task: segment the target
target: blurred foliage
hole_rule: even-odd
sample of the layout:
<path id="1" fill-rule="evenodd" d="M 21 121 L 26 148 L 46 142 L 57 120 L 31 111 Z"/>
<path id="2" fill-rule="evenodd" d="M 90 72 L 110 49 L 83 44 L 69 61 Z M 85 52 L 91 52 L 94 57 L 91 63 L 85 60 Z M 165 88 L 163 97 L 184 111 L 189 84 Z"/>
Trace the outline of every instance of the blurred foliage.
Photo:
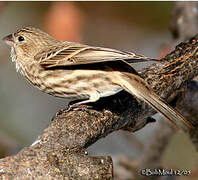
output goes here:
<path id="1" fill-rule="evenodd" d="M 80 6 L 83 10 L 84 9 L 88 16 L 91 14 L 88 14 L 99 11 L 103 17 L 104 16 L 111 18 L 115 20 L 118 19 L 122 19 L 122 21 L 124 21 L 129 24 L 133 24 L 142 28 L 150 28 L 154 30 L 155 31 L 166 29 L 168 24 L 169 24 L 170 14 L 171 11 L 173 6 L 173 2 L 166 2 L 155 1 L 151 2 L 79 2 Z M 97 9 L 94 7 L 98 7 Z"/>

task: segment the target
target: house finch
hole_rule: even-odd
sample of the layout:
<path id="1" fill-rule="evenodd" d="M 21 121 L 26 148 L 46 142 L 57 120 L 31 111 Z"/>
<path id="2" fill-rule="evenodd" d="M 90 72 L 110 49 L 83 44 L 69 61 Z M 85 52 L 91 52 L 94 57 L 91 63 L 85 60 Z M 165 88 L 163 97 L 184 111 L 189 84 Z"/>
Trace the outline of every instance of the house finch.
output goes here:
<path id="1" fill-rule="evenodd" d="M 100 97 L 104 97 L 112 95 L 124 89 L 131 94 L 149 104 L 156 110 L 164 115 L 168 119 L 175 124 L 177 120 L 183 121 L 186 125 L 191 126 L 189 122 L 184 119 L 182 115 L 171 107 L 152 90 L 129 63 L 130 62 L 145 61 L 152 59 L 132 53 L 124 52 L 108 48 L 96 47 L 86 45 L 72 42 L 61 42 L 56 40 L 44 32 L 35 28 L 27 27 L 16 31 L 16 32 L 7 36 L 3 39 L 7 44 L 11 46 L 11 60 L 16 62 L 16 69 L 22 73 L 31 83 L 42 91 L 54 96 L 66 98 L 73 100 L 84 100 L 74 105 L 78 105 L 97 101 Z"/>

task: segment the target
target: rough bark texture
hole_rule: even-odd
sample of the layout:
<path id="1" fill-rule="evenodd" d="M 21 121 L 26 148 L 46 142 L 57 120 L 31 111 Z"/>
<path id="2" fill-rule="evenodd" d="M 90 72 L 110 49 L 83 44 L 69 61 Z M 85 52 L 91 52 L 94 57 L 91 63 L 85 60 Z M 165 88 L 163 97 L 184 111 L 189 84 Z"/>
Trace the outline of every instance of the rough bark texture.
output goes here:
<path id="1" fill-rule="evenodd" d="M 187 89 L 184 93 L 183 91 L 183 95 L 179 98 L 177 102 L 177 106 L 181 111 L 186 118 L 191 119 L 192 122 L 196 122 L 197 124 L 198 118 L 198 82 L 196 81 L 192 81 L 187 84 Z M 191 140 L 195 146 L 195 147 L 198 152 L 198 131 L 196 127 L 195 129 L 193 129 L 189 130 L 189 136 Z"/>
<path id="2" fill-rule="evenodd" d="M 86 148 L 98 140 L 112 132 L 120 129 L 129 130 L 133 132 L 142 128 L 153 119 L 147 118 L 155 113 L 149 106 L 142 102 L 138 101 L 129 94 L 123 91 L 116 95 L 102 99 L 95 103 L 91 104 L 91 108 L 86 109 L 86 105 L 83 109 L 68 111 L 60 111 L 54 118 L 54 119 L 44 131 L 42 135 L 38 137 L 34 144 L 21 150 L 18 154 L 0 160 L 0 179 L 7 179 L 89 179 L 113 179 L 113 165 L 111 157 L 91 157 L 87 155 Z M 187 43 L 183 43 L 177 46 L 175 51 L 166 56 L 162 61 L 147 68 L 142 71 L 141 75 L 160 96 L 171 101 L 175 98 L 192 78 L 198 75 L 198 36 L 196 36 Z M 198 115 L 193 103 L 193 99 L 188 93 L 193 94 L 194 98 L 198 96 L 197 89 L 197 84 L 191 84 L 183 97 L 177 101 L 178 107 L 187 118 L 197 127 L 198 125 L 196 121 Z M 192 140 L 198 148 L 197 139 L 198 135 L 195 130 L 189 130 Z M 147 163 L 149 158 L 147 157 L 143 162 Z M 193 111 L 193 119 L 192 116 L 192 109 Z"/>

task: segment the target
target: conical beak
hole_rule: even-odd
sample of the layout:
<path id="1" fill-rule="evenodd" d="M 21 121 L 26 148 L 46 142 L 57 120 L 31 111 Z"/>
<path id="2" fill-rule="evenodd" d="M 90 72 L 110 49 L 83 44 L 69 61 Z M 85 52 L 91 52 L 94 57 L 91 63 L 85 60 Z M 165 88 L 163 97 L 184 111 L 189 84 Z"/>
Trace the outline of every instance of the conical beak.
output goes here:
<path id="1" fill-rule="evenodd" d="M 12 46 L 14 42 L 13 35 L 11 34 L 7 36 L 2 39 L 4 41 L 9 45 Z"/>

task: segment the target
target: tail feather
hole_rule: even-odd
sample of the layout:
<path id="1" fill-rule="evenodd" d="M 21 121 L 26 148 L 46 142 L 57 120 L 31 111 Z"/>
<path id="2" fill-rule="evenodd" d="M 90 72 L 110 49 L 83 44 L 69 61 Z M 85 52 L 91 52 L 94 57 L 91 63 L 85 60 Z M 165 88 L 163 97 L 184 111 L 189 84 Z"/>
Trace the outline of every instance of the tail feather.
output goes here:
<path id="1" fill-rule="evenodd" d="M 178 111 L 174 109 L 167 103 L 161 98 L 150 88 L 148 86 L 144 80 L 140 77 L 136 75 L 128 73 L 122 73 L 121 79 L 120 80 L 120 84 L 122 87 L 124 89 L 131 94 L 144 101 L 150 105 L 156 110 L 166 117 L 166 118 L 174 124 L 177 125 L 177 122 L 180 121 L 184 123 L 186 125 L 191 128 L 193 128 L 192 124 L 185 119 Z"/>

